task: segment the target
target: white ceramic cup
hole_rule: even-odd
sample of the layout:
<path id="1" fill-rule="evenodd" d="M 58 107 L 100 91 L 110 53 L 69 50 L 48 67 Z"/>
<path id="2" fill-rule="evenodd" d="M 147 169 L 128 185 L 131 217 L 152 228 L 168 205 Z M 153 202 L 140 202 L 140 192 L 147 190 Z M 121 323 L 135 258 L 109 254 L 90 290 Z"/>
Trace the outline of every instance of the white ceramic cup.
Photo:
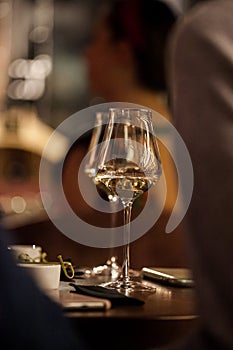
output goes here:
<path id="1" fill-rule="evenodd" d="M 33 245 L 11 245 L 10 248 L 14 254 L 18 262 L 20 260 L 20 256 L 25 254 L 31 259 L 35 262 L 41 262 L 42 248 L 41 246 Z"/>
<path id="2" fill-rule="evenodd" d="M 37 284 L 40 289 L 45 290 L 58 289 L 60 280 L 61 266 L 59 262 L 49 262 L 47 263 L 19 263 L 18 265 L 22 268 L 26 270 L 33 278 Z"/>

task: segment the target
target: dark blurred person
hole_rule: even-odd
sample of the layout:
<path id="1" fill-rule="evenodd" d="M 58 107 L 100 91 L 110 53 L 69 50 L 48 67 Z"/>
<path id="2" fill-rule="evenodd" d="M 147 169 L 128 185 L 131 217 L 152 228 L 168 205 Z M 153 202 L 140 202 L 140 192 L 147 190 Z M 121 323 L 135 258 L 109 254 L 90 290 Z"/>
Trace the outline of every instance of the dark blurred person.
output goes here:
<path id="1" fill-rule="evenodd" d="M 232 275 L 233 267 L 233 236 L 232 232 L 233 222 L 232 207 L 233 189 L 233 21 L 233 0 L 213 0 L 199 2 L 191 8 L 180 22 L 171 38 L 170 75 L 171 105 L 176 127 L 182 136 L 189 150 L 192 159 L 194 171 L 194 191 L 190 207 L 187 214 L 190 232 L 189 237 L 189 250 L 192 257 L 192 263 L 197 295 L 200 319 L 200 328 L 196 334 L 182 345 L 178 344 L 176 349 L 215 350 L 228 350 L 233 349 L 233 279 Z"/>
<path id="2" fill-rule="evenodd" d="M 8 248 L 7 240 L 8 241 L 7 233 L 0 224 L 0 321 L 1 349 L 4 344 L 5 349 L 44 350 L 56 349 L 57 350 L 82 350 L 87 348 L 82 344 L 81 336 L 78 338 L 68 321 L 64 316 L 62 309 L 42 292 L 37 287 L 31 277 L 17 266 L 11 251 Z"/>

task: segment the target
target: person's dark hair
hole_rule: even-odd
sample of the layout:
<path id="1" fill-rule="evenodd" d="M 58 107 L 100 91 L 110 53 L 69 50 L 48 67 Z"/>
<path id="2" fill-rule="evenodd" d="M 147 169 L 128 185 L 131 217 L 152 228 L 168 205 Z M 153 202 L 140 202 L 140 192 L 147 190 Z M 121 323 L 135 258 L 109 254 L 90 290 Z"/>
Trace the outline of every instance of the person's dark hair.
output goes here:
<path id="1" fill-rule="evenodd" d="M 147 88 L 154 90 L 166 90 L 165 59 L 165 54 L 167 39 L 170 32 L 176 20 L 175 14 L 162 2 L 158 0 L 116 0 L 113 4 L 112 8 L 107 19 L 108 25 L 112 33 L 112 39 L 118 41 L 127 38 L 134 51 L 138 77 L 140 83 Z"/>

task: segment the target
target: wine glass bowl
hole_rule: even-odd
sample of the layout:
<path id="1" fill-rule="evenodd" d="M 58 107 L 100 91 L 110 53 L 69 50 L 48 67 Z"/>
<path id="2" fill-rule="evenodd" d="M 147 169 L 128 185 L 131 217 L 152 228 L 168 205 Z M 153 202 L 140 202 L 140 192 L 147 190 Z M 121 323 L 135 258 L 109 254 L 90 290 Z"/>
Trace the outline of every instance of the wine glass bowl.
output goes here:
<path id="1" fill-rule="evenodd" d="M 123 271 L 121 276 L 117 281 L 107 284 L 108 287 L 129 290 L 148 290 L 151 288 L 136 280 L 129 274 L 130 262 L 130 225 L 133 202 L 153 185 L 157 183 L 161 175 L 161 164 L 157 142 L 154 132 L 152 121 L 152 114 L 151 110 L 140 108 L 112 108 L 110 111 L 110 119 L 104 135 L 98 163 L 98 171 L 96 175 L 96 181 L 103 183 L 105 187 L 117 195 L 120 199 L 123 205 L 124 211 L 124 254 Z"/>

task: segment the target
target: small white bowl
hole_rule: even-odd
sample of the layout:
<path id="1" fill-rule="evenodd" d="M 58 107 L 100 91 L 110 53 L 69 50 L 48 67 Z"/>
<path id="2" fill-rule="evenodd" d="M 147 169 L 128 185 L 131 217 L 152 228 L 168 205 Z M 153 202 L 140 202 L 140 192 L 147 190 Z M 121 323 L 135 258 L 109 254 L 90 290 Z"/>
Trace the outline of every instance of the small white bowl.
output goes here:
<path id="1" fill-rule="evenodd" d="M 17 265 L 28 271 L 28 272 L 33 278 L 37 284 L 39 288 L 43 289 L 44 290 L 54 289 L 58 289 L 60 280 L 61 267 L 60 263 L 56 262 L 51 262 L 46 263 L 20 263 Z"/>

